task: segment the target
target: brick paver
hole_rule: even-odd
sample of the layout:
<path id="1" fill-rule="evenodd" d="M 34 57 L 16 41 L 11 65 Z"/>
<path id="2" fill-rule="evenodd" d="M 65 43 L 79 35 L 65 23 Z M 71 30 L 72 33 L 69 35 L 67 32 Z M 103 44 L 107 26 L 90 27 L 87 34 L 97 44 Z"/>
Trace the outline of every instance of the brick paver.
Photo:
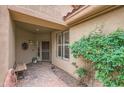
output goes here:
<path id="1" fill-rule="evenodd" d="M 17 86 L 20 87 L 68 87 L 68 85 L 63 81 L 55 75 L 51 69 L 51 64 L 46 62 L 41 62 L 43 63 L 31 64 L 27 65 L 28 67 L 28 69 L 25 73 L 25 78 L 21 80 L 19 80 Z"/>

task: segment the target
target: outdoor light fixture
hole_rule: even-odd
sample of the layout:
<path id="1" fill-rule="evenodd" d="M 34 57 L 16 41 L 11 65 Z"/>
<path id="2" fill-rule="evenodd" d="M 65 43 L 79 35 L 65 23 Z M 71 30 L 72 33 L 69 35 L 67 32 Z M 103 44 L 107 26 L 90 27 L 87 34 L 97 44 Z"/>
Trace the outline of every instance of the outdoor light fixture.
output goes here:
<path id="1" fill-rule="evenodd" d="M 30 43 L 28 44 L 33 44 L 33 41 L 31 40 L 27 41 Z"/>

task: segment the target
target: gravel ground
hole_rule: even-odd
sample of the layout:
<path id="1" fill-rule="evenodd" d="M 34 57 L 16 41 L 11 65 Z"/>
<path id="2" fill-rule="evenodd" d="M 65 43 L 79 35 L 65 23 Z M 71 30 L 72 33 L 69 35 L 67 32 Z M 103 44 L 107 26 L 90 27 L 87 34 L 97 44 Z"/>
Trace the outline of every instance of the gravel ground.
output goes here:
<path id="1" fill-rule="evenodd" d="M 58 77 L 55 75 L 51 69 L 51 64 L 46 62 L 44 62 L 42 63 L 33 64 L 33 63 L 27 65 L 28 70 L 26 72 L 25 70 L 24 77 L 26 78 L 19 80 L 18 79 L 17 87 L 68 87 L 68 85 Z"/>
<path id="2" fill-rule="evenodd" d="M 67 73 L 61 69 L 47 62 L 43 62 L 41 63 L 37 63 L 35 64 L 31 63 L 27 65 L 27 69 L 28 68 L 24 73 L 24 79 L 22 79 L 18 80 L 17 87 L 80 87 L 82 86 L 78 85 L 78 81 Z"/>
<path id="3" fill-rule="evenodd" d="M 24 75 L 24 79 L 22 79 L 18 80 L 17 87 L 78 87 L 77 83 L 79 82 L 74 78 L 64 71 L 55 66 L 54 66 L 51 64 L 47 62 L 43 62 L 41 63 L 37 63 L 35 64 L 31 63 L 27 65 L 27 69 L 28 67 L 27 71 L 25 71 Z"/>
<path id="4" fill-rule="evenodd" d="M 78 87 L 77 83 L 78 85 L 78 81 L 67 73 L 61 69 L 55 66 L 53 70 L 52 68 L 54 74 L 63 81 L 70 87 Z"/>

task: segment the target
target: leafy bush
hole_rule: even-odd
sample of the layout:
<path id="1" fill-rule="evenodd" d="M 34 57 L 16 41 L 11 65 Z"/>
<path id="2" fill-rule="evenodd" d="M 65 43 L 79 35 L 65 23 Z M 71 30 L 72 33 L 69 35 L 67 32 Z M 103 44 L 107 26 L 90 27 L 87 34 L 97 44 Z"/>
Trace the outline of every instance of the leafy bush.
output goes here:
<path id="1" fill-rule="evenodd" d="M 94 70 L 96 71 L 95 75 L 96 79 L 97 79 L 102 82 L 105 86 L 124 86 L 124 30 L 122 29 L 117 29 L 117 30 L 107 35 L 106 35 L 99 33 L 93 33 L 86 37 L 84 36 L 78 41 L 74 42 L 70 47 L 71 48 L 71 52 L 75 58 L 82 56 L 86 59 L 92 61 L 94 64 Z"/>
<path id="2" fill-rule="evenodd" d="M 85 76 L 86 74 L 86 70 L 83 68 L 81 67 L 76 70 L 77 75 L 81 78 Z"/>

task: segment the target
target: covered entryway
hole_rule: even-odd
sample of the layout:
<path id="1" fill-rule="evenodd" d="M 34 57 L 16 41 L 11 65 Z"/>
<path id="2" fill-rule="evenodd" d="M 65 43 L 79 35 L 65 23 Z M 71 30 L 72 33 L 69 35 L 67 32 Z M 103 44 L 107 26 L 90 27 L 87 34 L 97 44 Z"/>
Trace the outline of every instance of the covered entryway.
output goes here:
<path id="1" fill-rule="evenodd" d="M 54 43 L 56 46 L 56 42 L 54 42 L 52 36 L 52 32 L 58 32 L 67 30 L 68 28 L 66 25 L 61 22 L 57 21 L 51 21 L 51 19 L 46 19 L 45 16 L 35 13 L 32 11 L 26 10 L 23 8 L 16 7 L 16 8 L 13 6 L 8 6 L 9 11 L 10 9 L 10 14 L 12 19 L 11 21 L 13 24 L 12 35 L 13 35 L 11 40 L 13 41 L 11 46 L 12 49 L 10 53 L 11 54 L 13 53 L 12 57 L 9 57 L 13 59 L 12 60 L 11 69 L 13 65 L 16 64 L 15 66 L 17 66 L 17 64 L 24 64 L 27 66 L 26 71 L 20 71 L 25 73 L 23 75 L 24 77 L 20 79 L 19 77 L 17 86 L 21 86 L 23 87 L 27 86 L 36 87 L 36 86 L 41 87 L 58 87 L 77 86 L 72 84 L 72 82 L 75 81 L 77 81 L 69 75 L 63 71 L 64 74 L 60 73 L 62 72 L 58 73 L 61 75 L 57 76 L 51 68 L 52 66 L 52 54 L 53 54 L 55 57 L 56 53 L 52 53 L 52 48 L 54 48 L 53 45 Z M 67 84 L 68 80 L 70 82 Z M 37 62 L 35 61 L 33 60 L 37 60 Z M 72 80 L 70 79 L 71 77 L 72 79 Z"/>
<path id="2" fill-rule="evenodd" d="M 52 58 L 52 42 L 51 33 L 55 31 L 63 31 L 69 28 L 67 28 L 67 27 L 62 21 L 58 20 L 52 20 L 54 19 L 50 16 L 46 18 L 48 15 L 36 12 L 29 9 L 21 8 L 23 7 L 13 6 L 8 6 L 8 8 L 10 12 L 14 26 L 15 46 L 15 62 L 16 64 L 20 63 L 24 63 L 26 64 L 31 63 L 33 59 L 37 59 L 37 61 L 42 62 L 42 61 L 51 62 Z"/>
<path id="3" fill-rule="evenodd" d="M 16 25 L 15 34 L 15 41 L 16 39 L 15 43 L 16 47 L 15 46 L 16 50 L 16 61 L 17 65 L 19 63 L 26 63 L 24 64 L 32 63 L 32 62 L 36 63 L 35 60 L 37 60 L 37 62 L 43 62 L 43 61 L 47 62 L 51 62 L 51 55 L 52 57 L 51 52 L 52 48 L 51 41 L 52 40 L 51 37 L 51 32 L 53 31 L 57 31 L 55 30 L 43 27 L 36 25 L 34 25 L 27 23 L 16 21 L 15 22 L 15 27 Z"/>
<path id="4" fill-rule="evenodd" d="M 24 78 L 18 79 L 18 83 L 17 86 L 20 87 L 63 87 L 72 86 L 76 86 L 76 82 L 75 81 L 77 81 L 69 75 L 67 73 L 65 77 L 61 72 L 60 72 L 67 82 L 68 80 L 69 82 L 69 84 L 68 84 L 61 79 L 61 77 L 58 77 L 51 68 L 52 66 L 51 62 L 52 60 L 52 44 L 51 32 L 56 31 L 58 31 L 53 29 L 47 28 L 40 26 L 27 23 L 18 21 L 14 21 L 15 23 L 15 50 L 16 56 L 15 54 L 16 60 L 16 64 L 26 64 L 27 66 L 27 70 L 22 72 L 24 72 Z M 31 61 L 35 58 L 37 58 L 37 62 L 33 62 Z M 64 70 L 63 72 L 65 73 Z M 71 83 L 74 82 L 75 82 L 75 83 Z M 68 85 L 71 84 L 73 85 Z M 72 78 L 72 80 L 70 79 Z"/>

